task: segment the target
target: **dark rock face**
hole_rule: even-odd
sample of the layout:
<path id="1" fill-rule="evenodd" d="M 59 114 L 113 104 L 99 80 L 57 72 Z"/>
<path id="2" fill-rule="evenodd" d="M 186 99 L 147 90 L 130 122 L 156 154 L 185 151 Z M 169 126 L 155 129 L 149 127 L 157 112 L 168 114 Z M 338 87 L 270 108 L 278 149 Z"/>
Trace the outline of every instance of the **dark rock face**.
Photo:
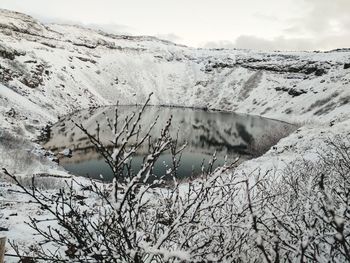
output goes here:
<path id="1" fill-rule="evenodd" d="M 36 64 L 33 64 L 33 66 L 26 70 L 21 73 L 22 77 L 18 80 L 25 85 L 30 88 L 36 88 L 44 84 L 44 77 L 47 78 L 49 77 L 50 73 L 46 68 L 48 66 L 44 63 L 40 63 Z"/>
<path id="2" fill-rule="evenodd" d="M 317 67 L 310 67 L 305 70 L 305 74 L 311 74 L 317 71 Z"/>
<path id="3" fill-rule="evenodd" d="M 349 69 L 350 67 L 350 63 L 345 63 L 344 65 L 344 69 Z"/>
<path id="4" fill-rule="evenodd" d="M 33 88 L 37 88 L 41 83 L 41 79 L 33 77 L 34 78 L 28 77 L 24 77 L 21 81 L 22 83 L 28 87 Z"/>
<path id="5" fill-rule="evenodd" d="M 11 48 L 9 48 L 0 44 L 0 57 L 6 59 L 13 60 L 17 57 L 15 56 L 25 55 L 25 52 L 20 52 Z"/>
<path id="6" fill-rule="evenodd" d="M 286 92 L 293 97 L 299 96 L 306 93 L 308 92 L 302 89 L 297 89 L 293 87 L 294 88 L 280 87 L 275 87 L 275 90 L 278 91 L 282 91 Z"/>
<path id="7" fill-rule="evenodd" d="M 218 69 L 219 70 L 228 68 L 232 68 L 236 65 L 234 63 L 230 63 L 230 61 L 226 63 L 222 62 L 212 61 L 209 60 L 205 67 L 204 71 L 207 73 L 213 72 L 213 71 Z"/>
<path id="8" fill-rule="evenodd" d="M 77 56 L 78 59 L 84 62 L 91 62 L 89 63 L 95 64 L 98 62 L 92 59 L 83 57 Z"/>
<path id="9" fill-rule="evenodd" d="M 10 108 L 10 110 L 8 110 L 5 114 L 10 117 L 13 117 L 14 118 L 17 114 L 15 110 L 13 109 L 15 108 Z"/>
<path id="10" fill-rule="evenodd" d="M 291 88 L 288 90 L 288 94 L 292 96 L 293 97 L 299 96 L 308 92 L 304 91 L 306 90 L 300 89 Z"/>
<path id="11" fill-rule="evenodd" d="M 4 67 L 0 65 L 0 82 L 2 83 L 6 83 L 18 77 L 18 74 L 10 69 Z"/>
<path id="12" fill-rule="evenodd" d="M 321 76 L 327 73 L 325 69 L 321 68 L 319 70 L 318 68 L 315 72 L 316 77 L 317 76 Z"/>
<path id="13" fill-rule="evenodd" d="M 318 65 L 314 65 L 313 64 L 309 65 L 305 65 L 304 67 L 299 68 L 299 73 L 303 73 L 308 75 L 313 74 L 315 74 L 315 76 L 321 76 L 327 73 L 327 70 L 323 67 Z"/>
<path id="14" fill-rule="evenodd" d="M 277 64 L 273 62 L 268 59 L 260 60 L 258 63 L 242 59 L 244 60 L 236 60 L 236 64 L 242 67 L 253 70 L 260 70 L 278 73 L 296 73 L 308 75 L 313 74 L 316 76 L 321 76 L 327 73 L 328 66 L 328 62 L 320 64 L 316 64 L 315 62 L 303 60 L 288 60 L 283 64 Z M 279 59 L 285 59 L 282 55 Z"/>

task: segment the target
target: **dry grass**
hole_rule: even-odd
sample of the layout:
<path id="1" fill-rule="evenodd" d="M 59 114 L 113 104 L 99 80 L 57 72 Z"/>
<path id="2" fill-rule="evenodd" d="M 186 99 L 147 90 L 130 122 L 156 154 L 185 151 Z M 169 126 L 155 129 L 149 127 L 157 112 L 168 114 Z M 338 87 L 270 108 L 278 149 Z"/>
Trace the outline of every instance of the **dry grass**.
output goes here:
<path id="1" fill-rule="evenodd" d="M 61 189 L 66 187 L 67 185 L 66 181 L 70 179 L 70 177 L 57 176 L 49 174 L 35 174 L 31 176 L 25 175 L 21 176 L 17 176 L 18 181 L 24 186 L 28 188 L 32 188 L 33 186 L 38 189 L 42 190 Z M 10 182 L 11 183 L 15 183 L 15 181 L 7 176 L 6 176 L 1 173 L 0 174 L 0 181 Z"/>

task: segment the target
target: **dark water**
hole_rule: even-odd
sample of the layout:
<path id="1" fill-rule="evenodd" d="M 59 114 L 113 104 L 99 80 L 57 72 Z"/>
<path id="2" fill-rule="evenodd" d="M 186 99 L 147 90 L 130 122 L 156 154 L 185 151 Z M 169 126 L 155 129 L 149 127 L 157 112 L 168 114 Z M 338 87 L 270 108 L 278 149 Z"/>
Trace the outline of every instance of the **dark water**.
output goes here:
<path id="1" fill-rule="evenodd" d="M 182 145 L 187 142 L 187 146 L 182 153 L 178 176 L 184 178 L 201 174 L 201 167 L 204 162 L 206 167 L 212 155 L 216 151 L 217 160 L 213 167 L 222 166 L 225 162 L 230 163 L 240 155 L 240 160 L 249 159 L 256 155 L 257 148 L 268 148 L 273 145 L 265 145 L 274 142 L 278 136 L 286 135 L 296 129 L 292 125 L 274 120 L 254 116 L 223 112 L 210 112 L 202 110 L 183 108 L 153 107 L 147 107 L 141 121 L 141 126 L 147 129 L 159 115 L 158 121 L 151 133 L 152 138 L 157 138 L 168 119 L 172 116 L 172 136 L 178 138 L 178 145 Z M 94 134 L 98 122 L 101 128 L 100 136 L 106 144 L 112 139 L 112 134 L 107 125 L 107 118 L 114 120 L 115 107 L 106 107 L 90 110 L 85 110 L 66 117 L 52 127 L 51 136 L 44 146 L 57 153 L 67 148 L 74 150 L 72 158 L 65 157 L 60 159 L 60 164 L 67 170 L 77 175 L 100 179 L 100 173 L 105 180 L 112 180 L 113 175 L 108 166 L 90 143 L 88 138 L 73 124 L 72 120 L 83 125 L 88 131 Z M 155 176 L 163 175 L 171 163 L 171 154 L 167 152 L 160 156 L 153 171 Z M 148 147 L 144 146 L 132 159 L 132 168 L 135 173 L 140 169 L 143 159 L 146 155 Z M 131 113 L 140 109 L 136 106 L 118 106 L 120 124 Z"/>

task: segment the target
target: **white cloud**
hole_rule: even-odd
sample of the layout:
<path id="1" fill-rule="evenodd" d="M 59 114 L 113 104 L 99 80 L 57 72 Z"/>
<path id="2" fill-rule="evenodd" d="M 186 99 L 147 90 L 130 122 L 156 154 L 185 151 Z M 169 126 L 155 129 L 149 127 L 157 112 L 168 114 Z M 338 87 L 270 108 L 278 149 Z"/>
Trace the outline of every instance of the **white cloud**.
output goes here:
<path id="1" fill-rule="evenodd" d="M 46 21 L 53 20 L 63 23 L 78 24 L 107 31 L 113 33 L 152 35 L 175 42 L 179 42 L 191 46 L 201 46 L 220 47 L 231 47 L 260 49 L 299 50 L 331 49 L 350 46 L 350 0 L 234 0 L 190 0 L 165 1 L 161 0 L 132 0 L 128 1 L 116 0 L 29 0 L 1 0 L 1 7 L 33 15 L 37 14 Z"/>
<path id="2" fill-rule="evenodd" d="M 306 51 L 323 50 L 328 50 L 345 47 L 350 47 L 350 35 L 332 35 L 320 38 L 286 38 L 283 36 L 277 37 L 271 40 L 254 36 L 243 35 L 238 37 L 235 41 L 218 41 L 206 42 L 201 46 L 208 48 L 229 48 L 248 49 L 261 50 L 274 51 L 278 50 L 293 51 L 298 51 L 302 50 Z"/>
<path id="3" fill-rule="evenodd" d="M 305 6 L 309 11 L 304 16 L 295 18 L 290 20 L 291 26 L 285 30 L 288 33 L 311 35 L 315 38 L 320 38 L 328 35 L 343 35 L 350 34 L 350 0 L 298 0 L 304 2 Z"/>
<path id="4" fill-rule="evenodd" d="M 257 36 L 242 35 L 237 38 L 236 41 L 229 41 L 209 42 L 204 44 L 204 47 L 211 48 L 221 48 L 219 47 L 228 48 L 248 49 L 261 50 L 270 50 L 268 51 L 277 50 L 313 50 L 315 43 L 310 39 L 288 39 L 282 36 L 270 40 L 263 38 L 255 37 Z"/>
<path id="5" fill-rule="evenodd" d="M 241 48 L 263 50 L 327 50 L 345 47 L 350 47 L 350 0 L 296 0 L 294 4 L 302 6 L 307 11 L 297 17 L 287 19 L 289 26 L 284 29 L 278 36 L 271 38 L 263 37 L 255 35 L 240 35 L 233 40 L 215 41 L 210 41 L 203 44 L 204 47 L 223 48 Z M 278 23 L 279 19 L 275 16 L 258 13 L 255 13 L 256 18 L 262 21 L 267 20 Z"/>

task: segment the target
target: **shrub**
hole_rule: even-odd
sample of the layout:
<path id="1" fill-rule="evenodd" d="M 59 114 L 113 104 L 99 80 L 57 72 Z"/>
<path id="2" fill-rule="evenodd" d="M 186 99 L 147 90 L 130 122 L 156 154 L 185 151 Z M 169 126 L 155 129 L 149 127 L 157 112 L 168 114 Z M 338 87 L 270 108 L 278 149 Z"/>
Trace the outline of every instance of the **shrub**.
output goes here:
<path id="1" fill-rule="evenodd" d="M 252 213 L 256 223 L 256 231 L 261 237 L 258 243 L 267 254 L 266 261 L 273 262 L 281 260 L 289 262 L 350 262 L 350 237 L 350 216 L 349 212 L 350 198 L 350 141 L 348 137 L 338 136 L 326 141 L 327 148 L 319 152 L 317 161 L 313 161 L 301 159 L 294 162 L 280 173 L 273 176 L 252 193 L 258 205 L 253 206 Z"/>
<path id="2" fill-rule="evenodd" d="M 87 135 L 114 172 L 115 178 L 111 185 L 94 182 L 82 183 L 74 179 L 67 181 L 67 187 L 53 193 L 42 192 L 33 185 L 31 189 L 26 188 L 15 176 L 4 170 L 5 174 L 13 179 L 24 192 L 32 198 L 39 208 L 51 216 L 46 220 L 31 217 L 29 224 L 42 239 L 33 246 L 20 248 L 12 240 L 11 245 L 21 260 L 28 260 L 28 255 L 33 255 L 35 259 L 47 262 L 262 262 L 341 262 L 350 261 L 349 249 L 350 221 L 349 207 L 350 189 L 350 143 L 348 138 L 338 137 L 325 143 L 329 147 L 320 153 L 317 161 L 298 160 L 279 173 L 272 171 L 262 172 L 258 170 L 248 174 L 235 172 L 231 166 L 205 171 L 199 180 L 180 185 L 175 177 L 179 158 L 173 158 L 174 162 L 165 175 L 172 177 L 173 185 L 163 188 L 157 188 L 165 178 L 152 178 L 152 170 L 157 159 L 164 151 L 169 150 L 174 157 L 181 155 L 182 146 L 177 145 L 176 139 L 170 138 L 169 131 L 172 120 L 168 121 L 155 143 L 149 145 L 149 154 L 145 159 L 141 170 L 135 174 L 130 168 L 132 156 L 142 144 L 150 142 L 149 132 L 141 138 L 139 124 L 144 108 L 138 114 L 134 113 L 120 125 L 117 110 L 114 122 L 108 120 L 109 126 L 115 135 L 112 151 L 99 140 L 99 126 L 94 136 L 88 133 L 85 128 L 77 124 Z M 131 138 L 136 139 L 132 145 L 127 144 Z"/>

